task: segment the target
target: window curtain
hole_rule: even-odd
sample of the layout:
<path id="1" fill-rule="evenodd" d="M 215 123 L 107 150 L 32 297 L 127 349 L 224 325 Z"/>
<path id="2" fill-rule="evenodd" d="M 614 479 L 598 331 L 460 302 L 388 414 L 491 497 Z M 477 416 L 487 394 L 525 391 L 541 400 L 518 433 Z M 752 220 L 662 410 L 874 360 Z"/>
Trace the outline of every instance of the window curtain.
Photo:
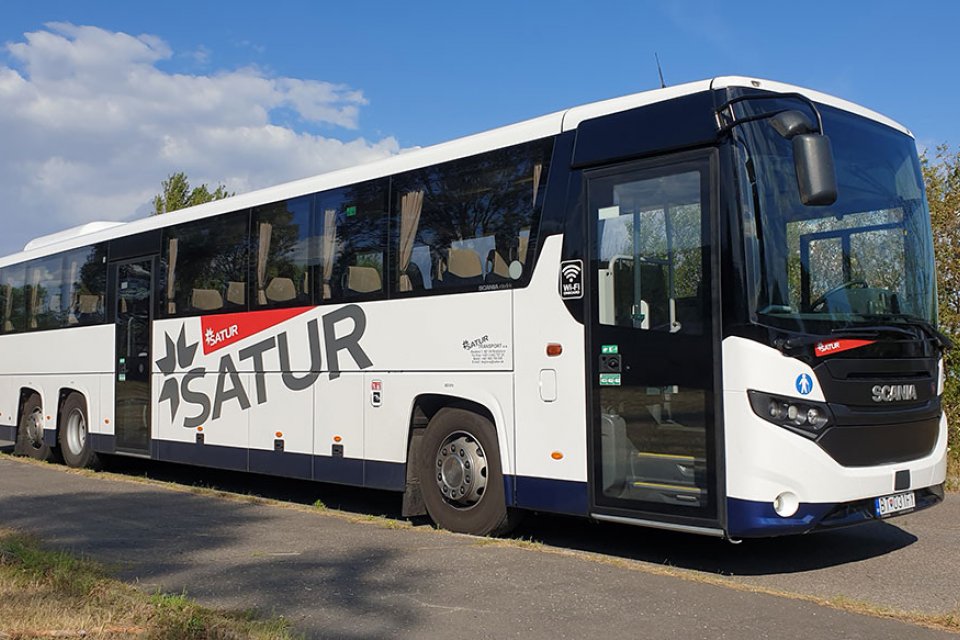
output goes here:
<path id="1" fill-rule="evenodd" d="M 30 298 L 30 309 L 29 328 L 34 329 L 38 328 L 38 320 L 40 296 L 39 286 L 41 278 L 41 273 L 39 268 L 34 268 L 31 280 L 32 282 Z"/>
<path id="2" fill-rule="evenodd" d="M 166 295 L 168 302 L 168 314 L 172 315 L 176 315 L 175 288 L 175 272 L 178 253 L 178 238 L 170 238 L 168 244 L 168 262 Z"/>
<path id="3" fill-rule="evenodd" d="M 322 245 L 322 274 L 323 282 L 322 299 L 327 300 L 332 298 L 331 280 L 333 271 L 336 247 L 336 209 L 327 209 L 324 211 Z"/>
<path id="4" fill-rule="evenodd" d="M 14 327 L 12 322 L 13 288 L 12 284 L 4 284 L 5 302 L 3 313 L 4 322 L 3 329 L 6 332 L 13 331 Z"/>
<path id="5" fill-rule="evenodd" d="M 267 299 L 265 291 L 266 285 L 266 270 L 272 234 L 272 224 L 263 222 L 259 224 L 259 238 L 257 264 L 258 305 L 262 306 L 267 304 Z"/>
<path id="6" fill-rule="evenodd" d="M 542 175 L 543 163 L 536 163 L 533 168 L 533 177 L 532 208 L 534 215 L 539 191 L 539 187 Z M 525 264 L 528 246 L 529 236 L 525 236 L 521 235 L 518 239 L 518 254 L 517 259 L 523 264 Z"/>
<path id="7" fill-rule="evenodd" d="M 422 210 L 424 195 L 423 190 L 406 193 L 401 199 L 401 211 L 399 249 L 399 266 L 400 274 L 399 287 L 400 291 L 411 291 L 413 287 L 410 277 L 406 273 L 410 263 L 416 235 Z"/>

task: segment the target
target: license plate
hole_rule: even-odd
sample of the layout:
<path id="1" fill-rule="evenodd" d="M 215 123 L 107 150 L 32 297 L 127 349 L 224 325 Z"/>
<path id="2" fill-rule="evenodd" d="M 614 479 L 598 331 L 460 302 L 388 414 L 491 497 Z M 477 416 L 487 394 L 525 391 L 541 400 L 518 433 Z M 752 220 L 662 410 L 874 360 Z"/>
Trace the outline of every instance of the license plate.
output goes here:
<path id="1" fill-rule="evenodd" d="M 914 509 L 916 505 L 914 491 L 889 495 L 875 499 L 875 504 L 876 514 L 881 517 L 909 510 Z"/>

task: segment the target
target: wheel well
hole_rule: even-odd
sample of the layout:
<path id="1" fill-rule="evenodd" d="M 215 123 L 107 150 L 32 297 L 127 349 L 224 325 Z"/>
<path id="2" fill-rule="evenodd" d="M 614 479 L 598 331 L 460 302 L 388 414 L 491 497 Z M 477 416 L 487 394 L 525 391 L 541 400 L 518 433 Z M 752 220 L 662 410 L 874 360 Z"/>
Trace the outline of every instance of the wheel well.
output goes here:
<path id="1" fill-rule="evenodd" d="M 479 403 L 458 397 L 435 394 L 427 394 L 419 396 L 415 399 L 413 412 L 411 418 L 410 429 L 425 428 L 432 417 L 442 408 L 458 408 L 475 413 L 485 418 L 495 425 L 496 422 L 492 413 L 487 407 Z"/>
<path id="2" fill-rule="evenodd" d="M 42 402 L 42 396 L 39 391 L 25 387 L 20 389 L 20 394 L 18 406 L 17 423 L 18 430 L 23 417 L 23 410 L 27 399 L 32 395 L 36 395 L 40 396 Z"/>
<path id="3" fill-rule="evenodd" d="M 87 399 L 85 394 L 77 389 L 67 388 L 61 388 L 58 394 L 57 413 L 56 426 L 57 434 L 59 437 L 60 419 L 60 413 L 67 398 L 74 393 L 80 396 L 83 402 L 85 412 L 89 412 Z M 89 420 L 89 415 L 87 415 L 87 419 Z"/>
<path id="4" fill-rule="evenodd" d="M 408 430 L 408 448 L 406 462 L 406 484 L 403 501 L 402 516 L 427 515 L 420 491 L 420 482 L 415 461 L 419 454 L 422 435 L 433 416 L 443 408 L 456 408 L 469 411 L 487 419 L 493 425 L 497 425 L 492 413 L 485 405 L 458 397 L 439 394 L 425 394 L 415 398 Z"/>

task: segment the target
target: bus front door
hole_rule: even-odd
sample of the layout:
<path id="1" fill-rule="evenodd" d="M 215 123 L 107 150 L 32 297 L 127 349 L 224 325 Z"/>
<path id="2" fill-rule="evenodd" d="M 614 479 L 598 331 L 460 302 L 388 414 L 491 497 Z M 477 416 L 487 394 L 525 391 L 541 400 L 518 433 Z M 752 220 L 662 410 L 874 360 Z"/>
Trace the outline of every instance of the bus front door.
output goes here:
<path id="1" fill-rule="evenodd" d="M 110 264 L 110 280 L 114 285 L 116 335 L 115 364 L 115 444 L 117 451 L 149 455 L 151 438 L 151 324 L 153 313 L 154 258 L 146 258 Z"/>
<path id="2" fill-rule="evenodd" d="M 588 218 L 590 251 L 591 315 L 588 363 L 592 363 L 592 512 L 612 518 L 623 517 L 712 530 L 718 530 L 715 409 L 717 315 L 714 311 L 713 222 L 713 156 L 705 151 L 587 171 Z"/>

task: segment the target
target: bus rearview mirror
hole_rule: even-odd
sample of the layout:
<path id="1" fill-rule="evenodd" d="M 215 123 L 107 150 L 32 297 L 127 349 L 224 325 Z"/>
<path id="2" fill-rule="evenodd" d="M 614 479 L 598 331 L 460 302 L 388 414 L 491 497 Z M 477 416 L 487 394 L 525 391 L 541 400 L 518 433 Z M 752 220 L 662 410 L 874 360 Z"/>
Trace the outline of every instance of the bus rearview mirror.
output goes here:
<path id="1" fill-rule="evenodd" d="M 824 134 L 808 133 L 794 136 L 792 139 L 795 167 L 801 201 L 804 205 L 823 206 L 833 204 L 837 198 L 837 185 L 835 167 L 829 138 Z"/>

